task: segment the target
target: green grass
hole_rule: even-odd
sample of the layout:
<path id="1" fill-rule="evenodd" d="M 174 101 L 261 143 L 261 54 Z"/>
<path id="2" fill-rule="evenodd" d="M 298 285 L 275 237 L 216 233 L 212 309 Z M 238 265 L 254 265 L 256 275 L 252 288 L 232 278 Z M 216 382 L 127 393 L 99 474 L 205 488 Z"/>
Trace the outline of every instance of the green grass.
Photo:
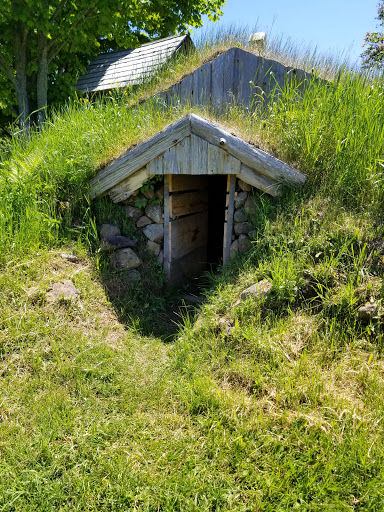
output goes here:
<path id="1" fill-rule="evenodd" d="M 97 169 L 131 145 L 139 143 L 188 111 L 176 108 L 165 110 L 153 100 L 131 106 L 162 83 L 172 83 L 207 57 L 235 42 L 234 32 L 204 46 L 198 53 L 166 70 L 153 83 L 137 93 L 112 95 L 104 101 L 74 101 L 51 115 L 44 129 L 25 140 L 18 135 L 1 145 L 0 174 L 0 511 L 127 511 L 379 511 L 384 510 L 384 415 L 383 319 L 361 324 L 356 315 L 358 308 L 370 300 L 382 304 L 384 259 L 382 152 L 383 146 L 382 81 L 344 69 L 337 72 L 329 60 L 323 61 L 323 70 L 332 69 L 333 83 L 312 82 L 300 98 L 295 88 L 274 92 L 276 102 L 269 107 L 258 106 L 260 117 L 233 107 L 217 121 L 209 111 L 198 111 L 304 171 L 309 179 L 303 190 L 287 191 L 277 200 L 257 193 L 250 219 L 258 233 L 250 252 L 216 272 L 202 276 L 204 302 L 197 310 L 180 305 L 178 292 L 165 291 L 159 266 L 145 253 L 144 244 L 126 219 L 117 217 L 123 232 L 136 237 L 145 266 L 141 283 L 131 286 L 111 270 L 98 249 L 97 224 L 116 217 L 116 209 L 104 199 L 91 204 L 87 198 L 89 179 Z M 81 293 L 78 300 L 51 302 L 47 293 L 53 282 L 70 278 Z M 242 290 L 263 278 L 272 281 L 272 293 L 264 298 L 239 301 Z M 60 252 L 75 252 L 80 260 L 72 264 L 61 257 Z M 286 59 L 299 59 L 288 43 Z"/>

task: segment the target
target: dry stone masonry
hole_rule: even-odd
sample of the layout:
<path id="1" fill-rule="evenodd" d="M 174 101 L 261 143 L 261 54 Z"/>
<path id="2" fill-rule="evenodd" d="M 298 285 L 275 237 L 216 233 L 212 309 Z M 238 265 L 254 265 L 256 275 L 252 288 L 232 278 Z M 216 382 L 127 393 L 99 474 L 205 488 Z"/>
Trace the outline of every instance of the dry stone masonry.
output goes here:
<path id="1" fill-rule="evenodd" d="M 134 193 L 126 200 L 119 203 L 127 218 L 131 220 L 138 232 L 141 232 L 146 243 L 146 249 L 157 258 L 160 264 L 164 264 L 164 186 L 160 180 L 154 188 L 142 192 L 138 191 Z M 234 258 L 239 254 L 245 254 L 252 246 L 252 241 L 256 236 L 256 231 L 252 229 L 251 218 L 253 212 L 254 196 L 254 188 L 237 177 L 236 181 L 233 212 L 233 218 L 232 241 L 230 249 L 230 259 Z M 110 254 L 110 261 L 113 268 L 118 271 L 125 271 L 132 274 L 132 283 L 140 280 L 140 269 L 142 261 L 138 254 L 135 241 L 121 233 L 120 228 L 115 224 L 102 224 L 99 229 L 101 250 Z"/>

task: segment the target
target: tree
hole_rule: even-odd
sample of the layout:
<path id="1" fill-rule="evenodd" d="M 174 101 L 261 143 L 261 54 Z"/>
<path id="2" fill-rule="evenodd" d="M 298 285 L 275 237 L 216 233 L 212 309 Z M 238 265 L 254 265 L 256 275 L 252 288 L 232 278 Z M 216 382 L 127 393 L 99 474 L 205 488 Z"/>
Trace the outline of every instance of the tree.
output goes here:
<path id="1" fill-rule="evenodd" d="M 367 67 L 373 67 L 371 66 L 381 67 L 384 62 L 384 32 L 367 32 L 363 46 L 367 48 L 362 55 L 363 59 L 363 65 Z M 380 20 L 380 26 L 384 27 L 384 0 L 378 4 L 378 14 L 377 19 Z"/>
<path id="2" fill-rule="evenodd" d="M 68 82 L 68 72 L 72 83 L 76 80 L 76 73 L 82 72 L 89 61 L 102 51 L 124 47 L 134 47 L 154 37 L 164 37 L 184 30 L 189 26 L 202 26 L 202 16 L 206 14 L 215 21 L 221 14 L 220 8 L 225 0 L 2 0 L 0 7 L 0 75 L 1 107 L 18 115 L 20 126 L 28 127 L 31 106 L 36 109 L 39 124 L 44 120 L 49 90 L 55 88 L 65 74 L 67 79 L 60 82 Z"/>

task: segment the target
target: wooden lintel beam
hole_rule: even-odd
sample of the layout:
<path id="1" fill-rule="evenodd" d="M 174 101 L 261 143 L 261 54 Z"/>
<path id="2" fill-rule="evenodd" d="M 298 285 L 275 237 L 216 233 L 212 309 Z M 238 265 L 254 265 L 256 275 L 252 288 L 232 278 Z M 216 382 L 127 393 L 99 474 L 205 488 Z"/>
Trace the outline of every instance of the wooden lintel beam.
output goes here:
<path id="1" fill-rule="evenodd" d="M 280 192 L 281 185 L 275 181 L 270 180 L 264 176 L 259 174 L 252 169 L 242 163 L 240 173 L 236 176 L 241 179 L 250 185 L 274 197 L 278 196 Z"/>

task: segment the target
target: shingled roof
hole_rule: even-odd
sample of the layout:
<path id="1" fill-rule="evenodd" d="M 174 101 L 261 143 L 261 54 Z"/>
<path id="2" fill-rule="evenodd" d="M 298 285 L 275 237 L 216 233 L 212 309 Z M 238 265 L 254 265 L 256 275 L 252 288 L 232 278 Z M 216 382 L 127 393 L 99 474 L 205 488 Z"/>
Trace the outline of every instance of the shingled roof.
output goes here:
<path id="1" fill-rule="evenodd" d="M 85 74 L 79 78 L 75 88 L 82 92 L 92 92 L 124 87 L 141 83 L 150 77 L 158 68 L 164 64 L 174 55 L 183 48 L 187 49 L 193 44 L 189 35 L 184 35 L 180 36 L 173 36 L 144 44 L 138 48 L 102 54 L 95 59 L 88 67 Z"/>

